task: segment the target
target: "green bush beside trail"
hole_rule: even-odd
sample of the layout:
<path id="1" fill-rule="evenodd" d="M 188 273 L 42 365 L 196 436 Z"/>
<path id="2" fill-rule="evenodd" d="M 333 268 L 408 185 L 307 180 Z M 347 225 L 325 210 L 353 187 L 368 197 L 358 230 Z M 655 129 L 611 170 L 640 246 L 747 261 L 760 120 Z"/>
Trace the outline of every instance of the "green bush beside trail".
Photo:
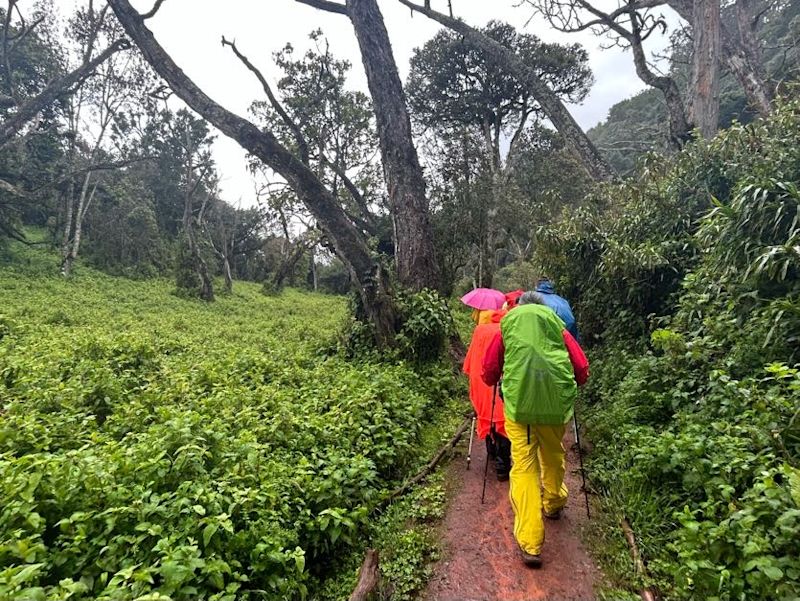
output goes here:
<path id="1" fill-rule="evenodd" d="M 442 396 L 451 380 L 434 368 L 423 378 L 401 363 L 349 362 L 327 351 L 344 321 L 345 303 L 342 299 L 288 291 L 277 299 L 263 296 L 255 285 L 237 284 L 235 294 L 210 305 L 174 297 L 167 282 L 133 282 L 82 270 L 71 281 L 0 266 L 0 598 L 5 599 L 188 599 L 301 599 L 313 594 L 329 571 L 332 558 L 357 544 L 373 504 L 418 462 L 420 429 L 430 418 L 432 391 Z"/>
<path id="2" fill-rule="evenodd" d="M 800 103 L 784 101 L 769 119 L 746 126 L 734 125 L 711 141 L 693 143 L 671 161 L 654 156 L 644 161 L 636 178 L 603 188 L 583 209 L 543 233 L 536 265 L 559 278 L 560 292 L 575 302 L 585 342 L 591 347 L 593 375 L 586 396 L 587 422 L 594 446 L 590 467 L 593 484 L 603 493 L 614 522 L 624 514 L 632 523 L 657 588 L 673 600 L 796 599 L 800 597 L 800 271 Z"/>

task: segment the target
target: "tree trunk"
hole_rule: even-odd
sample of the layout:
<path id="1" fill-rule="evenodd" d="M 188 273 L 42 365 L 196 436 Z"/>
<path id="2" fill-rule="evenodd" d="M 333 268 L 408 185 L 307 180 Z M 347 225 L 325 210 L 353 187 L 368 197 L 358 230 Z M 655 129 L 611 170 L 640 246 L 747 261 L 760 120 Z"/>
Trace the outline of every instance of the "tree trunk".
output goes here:
<path id="1" fill-rule="evenodd" d="M 430 223 L 428 203 L 425 194 L 425 182 L 412 137 L 405 96 L 382 15 L 375 0 L 347 0 L 347 8 L 359 45 L 375 112 L 384 174 L 395 226 L 395 257 L 399 282 L 417 291 L 426 288 L 438 289 L 442 284 L 433 244 L 433 231 Z"/>
<path id="2" fill-rule="evenodd" d="M 576 154 L 591 177 L 598 181 L 611 181 L 617 176 L 614 170 L 605 160 L 577 123 L 559 98 L 523 59 L 518 56 L 512 51 L 461 21 L 450 17 L 424 6 L 416 4 L 410 0 L 398 0 L 413 10 L 418 11 L 463 36 L 470 43 L 483 51 L 526 86 L 555 128 L 564 138 L 567 144 Z"/>
<path id="3" fill-rule="evenodd" d="M 225 286 L 225 291 L 228 295 L 232 293 L 232 288 L 233 280 L 232 273 L 229 260 L 227 253 L 223 254 L 223 270 Z"/>
<path id="4" fill-rule="evenodd" d="M 193 245 L 192 254 L 201 283 L 200 299 L 209 302 L 213 302 L 215 298 L 213 290 L 213 282 L 208 271 L 207 264 L 200 255 L 198 246 L 194 240 L 194 236 L 192 234 Z"/>
<path id="5" fill-rule="evenodd" d="M 763 61 L 757 39 L 751 25 L 752 12 L 749 0 L 737 0 L 735 7 L 737 18 L 737 32 L 732 31 L 725 22 L 721 22 L 722 51 L 724 63 L 741 84 L 750 104 L 763 115 L 767 115 L 771 110 L 772 95 L 766 82 Z M 679 16 L 693 26 L 693 0 L 668 0 L 667 4 L 677 12 Z M 749 52 L 744 46 L 750 47 Z"/>
<path id="6" fill-rule="evenodd" d="M 719 87 L 720 83 L 719 64 L 721 45 L 720 24 L 721 20 L 720 7 L 720 0 L 694 0 L 693 17 L 693 62 L 691 92 L 691 108 L 692 120 L 704 139 L 710 139 L 716 134 L 719 123 Z"/>
<path id="7" fill-rule="evenodd" d="M 380 582 L 379 569 L 379 556 L 377 551 L 373 549 L 368 549 L 363 563 L 359 571 L 357 585 L 347 601 L 368 601 L 377 588 Z"/>
<path id="8" fill-rule="evenodd" d="M 293 272 L 294 268 L 300 259 L 309 248 L 301 242 L 298 242 L 289 254 L 282 262 L 279 268 L 276 272 L 272 282 L 273 288 L 277 291 L 281 290 L 285 279 Z"/>
<path id="9" fill-rule="evenodd" d="M 74 182 L 70 181 L 69 190 L 66 196 L 66 203 L 65 220 L 61 250 L 62 259 L 61 272 L 62 276 L 69 277 L 71 265 L 69 263 L 68 259 L 70 251 L 70 246 L 74 208 Z"/>
<path id="10" fill-rule="evenodd" d="M 310 266 L 309 264 L 311 278 L 312 290 L 317 293 L 319 288 L 318 274 L 318 270 L 317 266 L 316 257 L 315 247 L 312 246 L 309 250 L 310 254 Z"/>
<path id="11" fill-rule="evenodd" d="M 728 41 L 729 33 L 724 26 L 722 30 L 724 52 L 727 46 L 733 46 L 726 53 L 728 66 L 740 81 L 751 104 L 763 116 L 770 114 L 772 98 L 765 73 L 762 53 L 755 29 L 752 0 L 737 0 L 735 6 L 737 27 L 741 51 L 738 56 L 735 51 L 736 46 Z M 743 63 L 733 64 L 736 60 L 741 58 L 745 59 Z"/>
<path id="12" fill-rule="evenodd" d="M 669 121 L 669 146 L 675 150 L 679 150 L 691 137 L 691 126 L 687 118 L 685 105 L 679 89 L 673 77 L 656 75 L 650 68 L 644 51 L 638 26 L 634 20 L 634 35 L 630 40 L 636 72 L 640 79 L 645 83 L 661 91 L 664 97 Z"/>
<path id="13" fill-rule="evenodd" d="M 69 277 L 72 265 L 78 256 L 82 238 L 82 225 L 87 211 L 93 199 L 97 189 L 97 182 L 94 185 L 90 194 L 88 191 L 89 184 L 91 177 L 91 171 L 86 173 L 74 217 L 74 228 L 71 237 L 71 242 L 66 256 L 62 265 L 62 273 L 65 277 Z"/>
<path id="14" fill-rule="evenodd" d="M 186 246 L 191 263 L 191 267 L 200 281 L 200 286 L 199 297 L 203 300 L 212 303 L 215 299 L 213 288 L 213 282 L 209 273 L 207 265 L 200 253 L 199 246 L 197 242 L 194 229 L 191 222 L 188 227 L 184 228 L 184 235 L 186 239 Z"/>

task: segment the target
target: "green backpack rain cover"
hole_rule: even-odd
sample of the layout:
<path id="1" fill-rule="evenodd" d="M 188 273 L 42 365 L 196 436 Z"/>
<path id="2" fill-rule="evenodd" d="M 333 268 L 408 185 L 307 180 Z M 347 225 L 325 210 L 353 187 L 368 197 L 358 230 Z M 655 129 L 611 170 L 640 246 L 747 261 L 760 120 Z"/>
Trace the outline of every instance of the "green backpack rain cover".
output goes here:
<path id="1" fill-rule="evenodd" d="M 543 305 L 530 304 L 515 307 L 500 322 L 505 354 L 502 388 L 507 418 L 518 423 L 534 425 L 562 425 L 570 420 L 573 414 L 577 390 L 572 365 L 563 338 L 564 324 L 551 308 Z"/>

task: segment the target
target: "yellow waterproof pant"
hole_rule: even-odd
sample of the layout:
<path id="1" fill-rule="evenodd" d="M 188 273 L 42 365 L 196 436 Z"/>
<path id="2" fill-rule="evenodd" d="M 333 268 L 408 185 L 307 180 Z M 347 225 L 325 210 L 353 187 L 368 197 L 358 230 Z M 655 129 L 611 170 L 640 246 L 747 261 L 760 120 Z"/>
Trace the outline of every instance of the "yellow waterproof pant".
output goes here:
<path id="1" fill-rule="evenodd" d="M 568 491 L 563 481 L 565 472 L 565 452 L 561 442 L 565 431 L 565 425 L 558 426 L 528 425 L 517 423 L 506 418 L 505 423 L 506 432 L 511 443 L 512 468 L 510 474 L 509 496 L 515 516 L 514 527 L 514 535 L 520 547 L 526 552 L 532 554 L 540 554 L 545 535 L 542 511 L 552 513 L 564 507 L 567 503 Z M 544 489 L 543 504 L 540 486 Z"/>

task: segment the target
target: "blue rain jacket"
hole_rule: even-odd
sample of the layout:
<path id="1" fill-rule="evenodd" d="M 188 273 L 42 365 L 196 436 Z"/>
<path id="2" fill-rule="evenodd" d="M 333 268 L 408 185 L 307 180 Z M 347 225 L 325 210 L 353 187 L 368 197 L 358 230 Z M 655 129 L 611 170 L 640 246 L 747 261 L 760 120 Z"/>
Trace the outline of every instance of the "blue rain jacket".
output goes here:
<path id="1" fill-rule="evenodd" d="M 551 281 L 546 281 L 539 284 L 535 291 L 541 295 L 546 306 L 550 307 L 565 324 L 566 328 L 576 340 L 580 340 L 578 331 L 576 321 L 569 304 L 565 299 L 555 294 L 555 289 Z"/>

